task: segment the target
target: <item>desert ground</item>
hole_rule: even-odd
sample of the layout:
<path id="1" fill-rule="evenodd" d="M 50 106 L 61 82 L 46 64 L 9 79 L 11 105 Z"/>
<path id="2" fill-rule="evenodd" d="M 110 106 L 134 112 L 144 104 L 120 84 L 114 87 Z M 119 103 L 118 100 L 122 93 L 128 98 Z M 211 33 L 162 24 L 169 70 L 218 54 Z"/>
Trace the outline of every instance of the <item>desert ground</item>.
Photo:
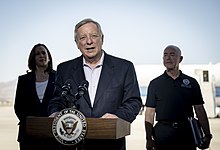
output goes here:
<path id="1" fill-rule="evenodd" d="M 17 140 L 17 133 L 18 129 L 17 125 L 18 121 L 15 115 L 14 111 L 13 106 L 7 105 L 5 106 L 0 106 L 0 149 L 3 150 L 18 150 L 19 146 Z M 127 150 L 145 150 L 145 139 L 144 120 L 144 116 L 142 115 L 138 115 L 136 119 L 131 125 L 131 134 L 126 137 L 127 141 Z M 213 135 L 213 139 L 210 146 L 209 150 L 219 150 L 220 148 L 220 118 L 211 118 L 209 119 L 211 128 Z"/>

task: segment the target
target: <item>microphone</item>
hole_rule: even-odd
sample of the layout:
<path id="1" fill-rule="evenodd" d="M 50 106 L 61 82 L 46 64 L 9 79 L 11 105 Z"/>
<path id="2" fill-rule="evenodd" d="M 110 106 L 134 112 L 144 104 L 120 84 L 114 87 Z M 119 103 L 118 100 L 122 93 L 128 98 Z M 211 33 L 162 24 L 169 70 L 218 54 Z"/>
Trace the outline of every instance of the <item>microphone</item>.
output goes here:
<path id="1" fill-rule="evenodd" d="M 70 79 L 68 79 L 62 87 L 62 91 L 61 96 L 63 97 L 70 93 L 71 89 L 72 89 L 71 84 L 73 81 Z"/>
<path id="2" fill-rule="evenodd" d="M 89 82 L 87 80 L 83 80 L 77 90 L 78 91 L 75 95 L 75 99 L 77 100 L 81 98 L 88 90 Z"/>

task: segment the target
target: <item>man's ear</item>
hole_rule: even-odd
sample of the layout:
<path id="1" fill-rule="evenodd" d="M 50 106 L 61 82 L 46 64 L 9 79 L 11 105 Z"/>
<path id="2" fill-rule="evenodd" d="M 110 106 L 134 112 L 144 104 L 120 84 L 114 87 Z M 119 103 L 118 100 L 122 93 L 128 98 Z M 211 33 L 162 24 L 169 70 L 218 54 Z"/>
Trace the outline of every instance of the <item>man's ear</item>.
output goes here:
<path id="1" fill-rule="evenodd" d="M 182 62 L 183 58 L 183 56 L 180 56 L 180 62 L 178 63 Z"/>
<path id="2" fill-rule="evenodd" d="M 102 35 L 102 45 L 104 41 L 104 35 Z"/>
<path id="3" fill-rule="evenodd" d="M 79 49 L 79 45 L 77 40 L 75 38 L 74 40 L 75 42 L 78 49 Z"/>

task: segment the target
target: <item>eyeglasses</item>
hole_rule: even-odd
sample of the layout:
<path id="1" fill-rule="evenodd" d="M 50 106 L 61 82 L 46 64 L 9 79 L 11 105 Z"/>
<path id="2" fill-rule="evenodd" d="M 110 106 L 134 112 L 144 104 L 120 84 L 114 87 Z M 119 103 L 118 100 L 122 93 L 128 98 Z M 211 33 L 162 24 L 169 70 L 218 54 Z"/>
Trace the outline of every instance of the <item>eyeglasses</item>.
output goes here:
<path id="1" fill-rule="evenodd" d="M 47 53 L 44 51 L 39 51 L 34 55 L 41 55 L 39 54 L 45 55 Z"/>

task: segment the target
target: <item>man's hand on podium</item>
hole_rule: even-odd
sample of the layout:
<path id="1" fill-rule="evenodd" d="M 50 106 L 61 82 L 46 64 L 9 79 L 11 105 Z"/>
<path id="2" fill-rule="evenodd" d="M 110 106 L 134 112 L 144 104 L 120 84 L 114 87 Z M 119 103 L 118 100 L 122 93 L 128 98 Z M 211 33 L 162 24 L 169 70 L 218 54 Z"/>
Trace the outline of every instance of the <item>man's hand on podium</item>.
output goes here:
<path id="1" fill-rule="evenodd" d="M 114 114 L 107 113 L 105 114 L 100 118 L 119 118 Z"/>
<path id="2" fill-rule="evenodd" d="M 114 114 L 107 113 L 105 114 L 100 118 L 119 118 Z M 55 112 L 53 113 L 48 117 L 54 117 L 60 112 Z"/>

